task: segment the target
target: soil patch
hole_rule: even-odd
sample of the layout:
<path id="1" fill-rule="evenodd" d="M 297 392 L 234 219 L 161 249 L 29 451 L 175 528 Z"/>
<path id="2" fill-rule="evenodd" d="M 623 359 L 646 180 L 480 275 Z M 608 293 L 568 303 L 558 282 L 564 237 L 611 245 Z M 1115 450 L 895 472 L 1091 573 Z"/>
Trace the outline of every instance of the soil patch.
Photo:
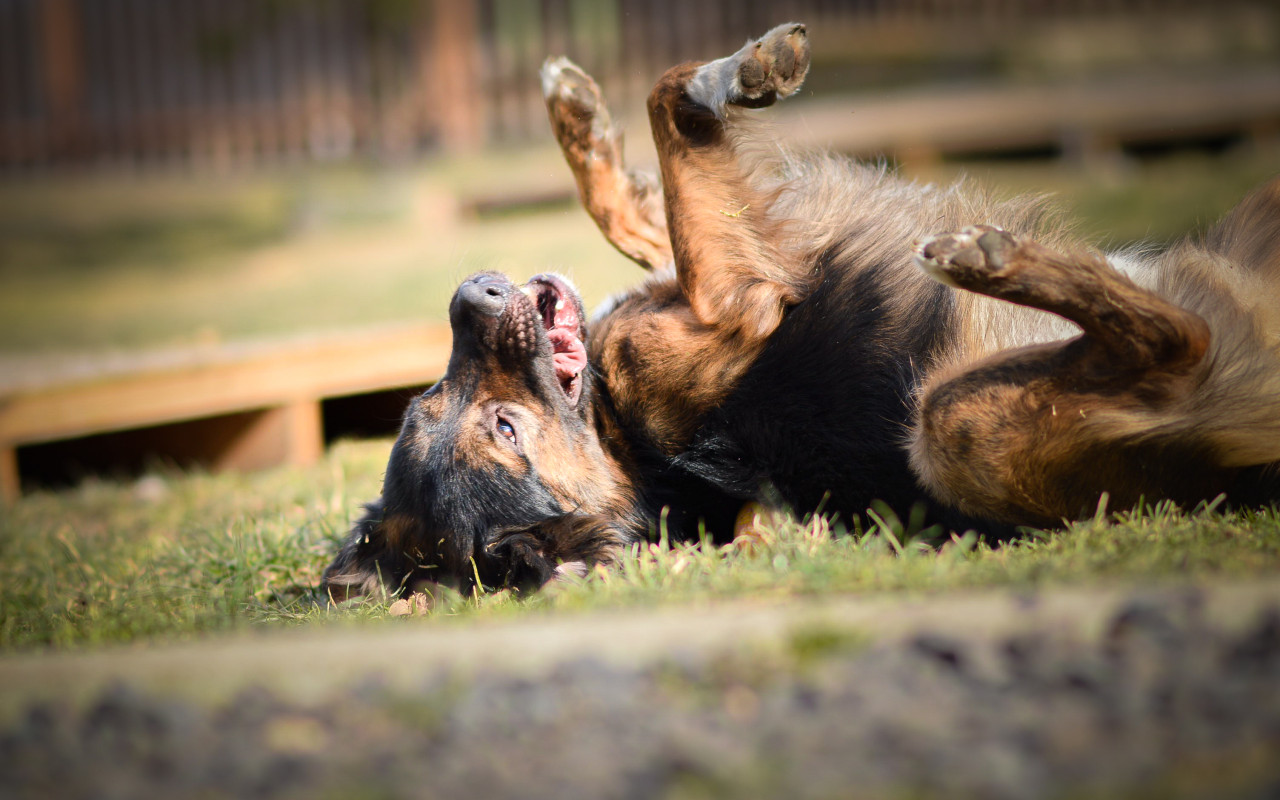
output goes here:
<path id="1" fill-rule="evenodd" d="M 6 710 L 0 723 L 0 784 L 8 797 L 686 797 L 918 797 L 1043 798 L 1071 796 L 1264 797 L 1280 792 L 1280 582 L 1239 585 L 871 599 L 570 616 L 477 626 L 407 624 L 305 635 L 260 636 L 143 651 L 8 657 L 0 665 Z"/>

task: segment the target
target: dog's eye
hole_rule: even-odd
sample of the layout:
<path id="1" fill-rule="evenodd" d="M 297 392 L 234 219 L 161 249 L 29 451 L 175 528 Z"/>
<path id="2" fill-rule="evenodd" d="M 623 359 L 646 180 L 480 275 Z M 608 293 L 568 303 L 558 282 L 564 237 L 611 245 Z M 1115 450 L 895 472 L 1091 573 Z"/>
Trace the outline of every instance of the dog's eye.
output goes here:
<path id="1" fill-rule="evenodd" d="M 516 433 L 513 425 L 503 417 L 499 416 L 496 421 L 496 429 L 501 435 L 512 441 L 516 439 Z"/>

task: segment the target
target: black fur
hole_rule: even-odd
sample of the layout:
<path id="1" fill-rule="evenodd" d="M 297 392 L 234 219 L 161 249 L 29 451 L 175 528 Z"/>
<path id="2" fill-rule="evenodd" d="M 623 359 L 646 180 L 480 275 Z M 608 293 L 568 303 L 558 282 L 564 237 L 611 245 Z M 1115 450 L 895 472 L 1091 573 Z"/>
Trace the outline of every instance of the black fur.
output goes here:
<path id="1" fill-rule="evenodd" d="M 928 522 L 962 530 L 980 523 L 931 502 L 908 468 L 904 442 L 921 375 L 915 365 L 925 365 L 932 359 L 955 311 L 951 294 L 942 285 L 929 284 L 912 319 L 890 316 L 884 273 L 902 268 L 896 264 L 879 264 L 853 274 L 841 271 L 829 254 L 819 259 L 816 271 L 824 277 L 809 297 L 791 309 L 763 352 L 722 406 L 709 413 L 688 451 L 673 459 L 679 468 L 737 499 L 768 496 L 799 512 L 820 508 L 851 525 L 877 500 L 887 504 L 904 519 L 918 505 L 928 510 Z M 1003 526 L 984 525 L 996 535 L 1008 533 Z"/>

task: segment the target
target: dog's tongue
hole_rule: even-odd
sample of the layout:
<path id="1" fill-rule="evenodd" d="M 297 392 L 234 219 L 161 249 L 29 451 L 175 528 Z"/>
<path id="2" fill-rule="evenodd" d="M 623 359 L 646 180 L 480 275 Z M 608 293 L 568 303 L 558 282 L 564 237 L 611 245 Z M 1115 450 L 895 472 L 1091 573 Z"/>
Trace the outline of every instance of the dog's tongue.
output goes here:
<path id="1" fill-rule="evenodd" d="M 587 363 L 587 356 L 582 341 L 567 330 L 558 327 L 548 331 L 548 337 L 553 347 L 553 361 L 557 377 L 562 381 L 571 379 L 579 374 L 585 367 Z"/>

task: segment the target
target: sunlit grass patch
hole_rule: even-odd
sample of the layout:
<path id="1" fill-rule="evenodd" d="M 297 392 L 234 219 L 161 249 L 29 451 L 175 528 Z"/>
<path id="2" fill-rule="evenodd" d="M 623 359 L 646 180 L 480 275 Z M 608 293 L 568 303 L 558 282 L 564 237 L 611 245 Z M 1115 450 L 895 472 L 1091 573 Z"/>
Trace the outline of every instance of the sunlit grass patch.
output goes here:
<path id="1" fill-rule="evenodd" d="M 774 518 L 766 536 L 717 548 L 708 544 L 672 545 L 665 541 L 639 547 L 625 558 L 619 570 L 592 575 L 581 588 L 552 590 L 544 602 L 560 606 L 593 606 L 616 603 L 677 602 L 725 597 L 786 598 L 834 593 L 941 592 L 955 589 L 1000 586 L 1032 587 L 1046 583 L 1133 580 L 1162 580 L 1219 575 L 1253 575 L 1275 573 L 1280 567 L 1280 514 L 1274 509 L 1224 514 L 1208 506 L 1187 513 L 1165 503 L 1072 524 L 1059 531 L 1028 531 L 1011 543 L 987 543 L 971 532 L 936 541 L 937 530 L 916 531 L 882 510 L 878 520 L 863 534 L 847 534 L 824 518 Z"/>
<path id="2" fill-rule="evenodd" d="M 178 636 L 239 627 L 256 621 L 288 619 L 299 603 L 310 603 L 320 572 L 362 501 L 376 494 L 387 444 L 342 445 L 317 467 L 241 475 L 184 474 L 163 469 L 137 482 L 90 481 L 73 491 L 35 494 L 22 500 L 0 520 L 0 643 L 7 647 L 47 644 L 62 646 Z"/>
<path id="3" fill-rule="evenodd" d="M 763 603 L 849 594 L 903 593 L 936 594 L 969 589 L 1280 575 L 1280 511 L 1227 512 L 1210 507 L 1184 512 L 1166 504 L 1096 517 L 1053 532 L 1032 531 L 1010 544 L 988 543 L 971 534 L 945 537 L 879 509 L 866 530 L 846 534 L 838 520 L 764 515 L 750 536 L 728 545 L 674 543 L 665 537 L 624 554 L 619 566 L 522 596 L 509 591 L 464 595 L 440 588 L 425 603 L 378 596 L 333 608 L 317 592 L 320 576 L 364 503 L 377 497 L 389 442 L 341 443 L 319 465 L 246 475 L 187 474 L 162 469 L 140 481 L 90 481 L 77 490 L 28 496 L 0 519 L 0 648 L 71 647 L 184 638 L 220 631 L 350 623 L 408 624 L 477 621 L 608 608 L 695 605 L 746 599 Z"/>

